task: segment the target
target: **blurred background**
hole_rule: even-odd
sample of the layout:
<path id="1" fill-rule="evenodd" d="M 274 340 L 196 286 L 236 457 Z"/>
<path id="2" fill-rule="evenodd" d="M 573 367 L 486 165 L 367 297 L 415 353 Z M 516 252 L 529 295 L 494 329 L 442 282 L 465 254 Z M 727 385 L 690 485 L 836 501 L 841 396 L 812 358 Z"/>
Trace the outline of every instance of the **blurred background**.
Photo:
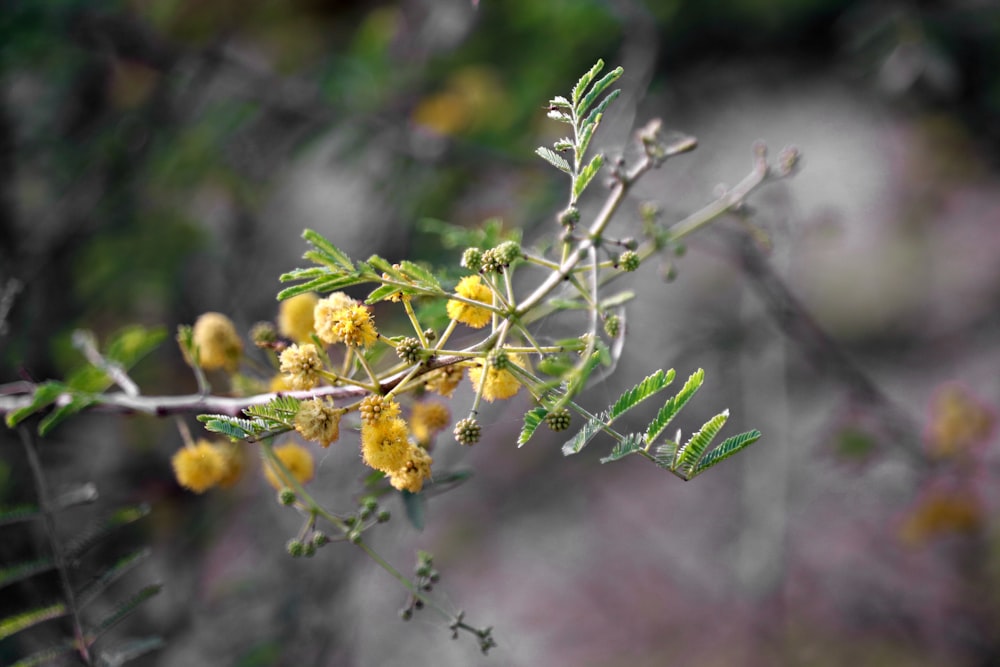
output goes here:
<path id="1" fill-rule="evenodd" d="M 418 223 L 429 218 L 471 227 L 496 217 L 531 241 L 548 238 L 567 193 L 563 176 L 532 154 L 565 132 L 543 109 L 598 59 L 626 68 L 621 91 L 593 145 L 611 157 L 634 158 L 632 132 L 653 117 L 699 139 L 699 148 L 643 178 L 622 211 L 619 229 L 639 229 L 639 204 L 657 202 L 664 223 L 682 219 L 749 172 L 754 140 L 803 150 L 801 173 L 754 193 L 749 210 L 693 237 L 667 283 L 667 258 L 644 265 L 628 315 L 629 342 L 617 371 L 584 401 L 600 409 L 656 367 L 707 371 L 706 386 L 680 419 L 686 433 L 726 405 L 733 413 L 726 434 L 759 427 L 765 437 L 746 453 L 687 484 L 637 459 L 601 466 L 606 441 L 565 460 L 550 433 L 517 450 L 524 395 L 484 414 L 485 440 L 469 451 L 441 436 L 434 466 L 474 471 L 472 481 L 429 502 L 424 531 L 411 528 L 393 499 L 394 522 L 371 533 L 376 547 L 407 572 L 418 548 L 432 551 L 443 578 L 437 590 L 476 625 L 492 625 L 500 646 L 484 658 L 467 637 L 451 642 L 444 623 L 427 610 L 402 623 L 403 589 L 354 549 L 332 545 L 310 560 L 288 558 L 284 545 L 300 525 L 254 470 L 234 489 L 195 496 L 176 487 L 168 461 L 181 442 L 173 421 L 90 415 L 71 421 L 41 445 L 52 487 L 92 481 L 101 493 L 98 509 L 143 500 L 153 512 L 122 540 L 150 544 L 154 555 L 128 582 L 162 581 L 165 590 L 115 631 L 117 636 L 160 634 L 167 644 L 135 665 L 564 665 L 601 667 L 763 665 L 1000 665 L 1000 534 L 995 410 L 1000 398 L 1000 11 L 992 0 L 875 3 L 844 0 L 522 0 L 355 2 L 344 0 L 5 0 L 0 16 L 0 383 L 63 376 L 82 362 L 69 337 L 80 326 L 105 336 L 131 322 L 174 329 L 208 310 L 227 313 L 242 331 L 276 315 L 277 275 L 302 264 L 302 228 L 315 228 L 357 259 L 375 253 L 456 267 L 460 249 L 447 249 Z M 317 497 L 350 510 L 364 471 L 347 439 L 318 456 Z M 196 387 L 174 344 L 167 343 L 132 374 L 146 393 L 184 393 Z M 32 501 L 34 492 L 17 438 L 0 430 L 0 506 Z M 57 582 L 41 578 L 4 591 L 0 617 L 56 596 Z M 36 531 L 7 528 L 0 542 L 0 564 L 26 560 L 45 545 Z M 55 621 L 0 643 L 4 665 L 66 631 Z M 584 221 L 601 205 L 596 185 L 583 201 Z M 67 534 L 95 511 L 91 506 L 62 522 Z M 464 385 L 451 411 L 460 416 L 472 398 Z"/>

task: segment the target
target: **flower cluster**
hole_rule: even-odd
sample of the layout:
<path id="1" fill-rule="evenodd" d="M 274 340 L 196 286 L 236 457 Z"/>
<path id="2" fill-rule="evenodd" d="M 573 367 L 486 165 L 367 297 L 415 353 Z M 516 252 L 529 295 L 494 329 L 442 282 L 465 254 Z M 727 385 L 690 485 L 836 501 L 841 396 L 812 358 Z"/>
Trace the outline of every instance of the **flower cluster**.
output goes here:
<path id="1" fill-rule="evenodd" d="M 196 493 L 200 494 L 216 486 L 227 488 L 235 484 L 240 477 L 244 467 L 244 454 L 239 446 L 226 443 L 213 443 L 206 440 L 199 440 L 178 450 L 172 458 L 171 462 L 178 484 Z"/>

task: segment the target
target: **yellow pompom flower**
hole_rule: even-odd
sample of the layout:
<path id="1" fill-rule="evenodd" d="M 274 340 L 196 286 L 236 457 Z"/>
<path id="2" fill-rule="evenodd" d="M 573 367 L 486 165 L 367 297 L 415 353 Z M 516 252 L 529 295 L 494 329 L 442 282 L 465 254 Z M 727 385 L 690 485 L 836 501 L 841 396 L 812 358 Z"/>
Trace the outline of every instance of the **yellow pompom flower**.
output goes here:
<path id="1" fill-rule="evenodd" d="M 425 388 L 442 396 L 450 398 L 453 394 L 455 390 L 462 378 L 462 367 L 456 365 L 452 365 L 437 369 L 428 373 L 424 376 L 425 380 Z"/>
<path id="2" fill-rule="evenodd" d="M 360 303 L 343 292 L 337 291 L 322 299 L 318 300 L 313 309 L 313 327 L 319 338 L 325 342 L 330 344 L 341 342 L 341 339 L 336 337 L 330 327 L 336 313 L 341 310 L 350 308 Z"/>
<path id="3" fill-rule="evenodd" d="M 334 407 L 332 403 L 331 404 L 318 398 L 301 403 L 295 418 L 295 428 L 305 439 L 318 442 L 324 449 L 339 438 L 339 423 L 343 411 Z"/>
<path id="4" fill-rule="evenodd" d="M 501 370 L 492 366 L 488 368 L 482 392 L 483 398 L 490 402 L 507 399 L 513 396 L 519 391 L 521 384 L 511 372 L 505 369 Z M 478 391 L 483 378 L 483 361 L 480 364 L 469 368 L 469 376 L 475 390 Z M 509 361 L 523 367 L 525 362 L 520 355 L 508 355 Z"/>
<path id="5" fill-rule="evenodd" d="M 195 444 L 183 447 L 174 454 L 171 461 L 177 481 L 181 486 L 199 494 L 218 484 L 224 475 L 226 463 L 222 454 L 216 446 L 206 440 L 198 440 Z"/>
<path id="6" fill-rule="evenodd" d="M 361 435 L 361 445 L 363 461 L 370 467 L 388 474 L 405 466 L 408 459 L 409 452 L 408 431 L 406 423 L 403 419 L 395 417 L 373 422 L 362 422 Z"/>
<path id="7" fill-rule="evenodd" d="M 308 449 L 299 444 L 293 442 L 273 447 L 274 454 L 298 483 L 303 484 L 311 480 L 314 475 L 314 460 Z M 268 481 L 275 490 L 291 486 L 290 480 L 284 479 L 284 473 L 265 458 L 264 472 Z"/>
<path id="8" fill-rule="evenodd" d="M 361 304 L 356 304 L 345 308 L 335 309 L 323 308 L 324 301 L 317 303 L 315 326 L 318 337 L 325 342 L 331 344 L 341 342 L 353 347 L 370 347 L 377 339 L 378 335 L 370 310 Z"/>
<path id="9" fill-rule="evenodd" d="M 218 485 L 223 488 L 229 488 L 235 485 L 241 477 L 245 467 L 246 455 L 242 445 L 231 443 L 216 443 L 214 446 L 222 457 L 223 465 L 222 473 L 218 481 Z"/>
<path id="10" fill-rule="evenodd" d="M 314 321 L 314 309 L 319 299 L 314 293 L 305 293 L 294 296 L 280 303 L 277 321 L 279 332 L 284 336 L 298 342 L 308 342 L 313 331 Z"/>
<path id="11" fill-rule="evenodd" d="M 490 322 L 492 313 L 489 309 L 475 306 L 466 302 L 450 298 L 446 305 L 447 313 L 449 317 L 473 328 L 482 328 Z M 455 289 L 456 293 L 466 298 L 488 304 L 492 304 L 492 293 L 488 286 L 484 284 L 479 275 L 470 275 L 461 279 Z"/>
<path id="12" fill-rule="evenodd" d="M 306 390 L 311 389 L 319 385 L 320 381 L 319 371 L 323 369 L 322 360 L 315 345 L 309 343 L 301 345 L 294 344 L 282 351 L 279 358 L 280 364 L 279 369 L 286 377 L 292 388 L 298 390 Z"/>
<path id="13" fill-rule="evenodd" d="M 428 443 L 432 436 L 449 425 L 451 417 L 448 408 L 444 403 L 437 401 L 425 401 L 414 404 L 411 412 L 410 419 L 411 430 L 415 439 L 421 443 Z"/>
<path id="14" fill-rule="evenodd" d="M 192 332 L 192 343 L 197 348 L 200 367 L 207 370 L 222 369 L 230 371 L 235 370 L 242 354 L 243 345 L 231 320 L 223 314 L 215 312 L 208 312 L 201 315 L 194 324 Z"/>
<path id="15" fill-rule="evenodd" d="M 379 421 L 395 418 L 400 414 L 400 406 L 391 396 L 385 397 L 373 394 L 365 397 L 360 404 L 359 410 L 362 421 L 365 423 L 373 424 Z"/>
<path id="16" fill-rule="evenodd" d="M 429 479 L 431 475 L 431 465 L 434 461 L 422 447 L 410 445 L 405 464 L 400 468 L 390 473 L 390 484 L 398 490 L 405 490 L 411 493 L 418 493 L 422 488 L 424 479 Z"/>

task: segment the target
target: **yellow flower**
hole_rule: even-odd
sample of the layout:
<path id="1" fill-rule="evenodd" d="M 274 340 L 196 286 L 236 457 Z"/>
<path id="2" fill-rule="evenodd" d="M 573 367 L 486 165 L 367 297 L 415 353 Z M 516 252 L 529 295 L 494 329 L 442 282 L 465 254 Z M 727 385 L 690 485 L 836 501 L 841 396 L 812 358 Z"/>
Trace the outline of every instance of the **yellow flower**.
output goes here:
<path id="1" fill-rule="evenodd" d="M 231 320 L 223 314 L 215 312 L 208 312 L 201 315 L 194 324 L 192 334 L 192 342 L 197 349 L 200 366 L 204 369 L 209 370 L 222 368 L 231 371 L 236 369 L 243 350 L 243 345 Z"/>
<path id="2" fill-rule="evenodd" d="M 360 304 L 356 304 L 345 308 L 333 309 L 322 307 L 325 300 L 317 303 L 315 327 L 319 338 L 328 344 L 343 342 L 352 347 L 369 347 L 376 341 L 378 336 L 371 313 L 368 308 Z"/>
<path id="3" fill-rule="evenodd" d="M 314 319 L 314 309 L 319 299 L 314 293 L 303 293 L 281 302 L 277 321 L 279 332 L 284 336 L 298 342 L 308 342 L 313 331 Z"/>
<path id="4" fill-rule="evenodd" d="M 280 353 L 280 371 L 285 374 L 289 383 L 294 390 L 307 390 L 316 387 L 320 382 L 319 371 L 323 369 L 323 364 L 315 345 L 311 344 L 300 345 L 294 344 Z"/>
<path id="5" fill-rule="evenodd" d="M 390 472 L 390 483 L 395 489 L 418 493 L 422 488 L 424 479 L 429 479 L 431 475 L 431 465 L 434 461 L 422 447 L 410 445 L 405 464 L 399 469 Z"/>
<path id="6" fill-rule="evenodd" d="M 975 496 L 967 491 L 937 489 L 928 493 L 909 514 L 900 527 L 900 536 L 904 542 L 917 547 L 932 539 L 950 534 L 971 534 L 982 528 L 983 510 Z"/>
<path id="7" fill-rule="evenodd" d="M 931 417 L 927 430 L 927 440 L 931 454 L 937 458 L 950 458 L 967 452 L 977 444 L 984 442 L 992 434 L 995 421 L 993 413 L 979 402 L 961 386 L 956 384 L 947 384 L 937 392 L 930 409 Z"/>
<path id="8" fill-rule="evenodd" d="M 462 367 L 455 365 L 451 365 L 434 370 L 425 375 L 425 387 L 429 390 L 450 398 L 453 394 L 462 377 Z"/>
<path id="9" fill-rule="evenodd" d="M 400 410 L 400 406 L 391 396 L 387 397 L 372 394 L 367 396 L 362 400 L 359 410 L 362 421 L 366 423 L 373 424 L 379 421 L 390 419 L 398 417 Z"/>
<path id="10" fill-rule="evenodd" d="M 184 447 L 177 451 L 172 458 L 172 465 L 178 484 L 196 493 L 202 493 L 220 482 L 224 475 L 226 463 L 223 456 L 215 446 L 206 440 L 199 440 L 193 445 Z"/>
<path id="11" fill-rule="evenodd" d="M 316 302 L 313 311 L 313 326 L 319 338 L 325 342 L 332 343 L 340 342 L 341 338 L 336 338 L 330 328 L 335 315 L 338 311 L 356 306 L 360 303 L 343 292 L 337 291 Z"/>
<path id="12" fill-rule="evenodd" d="M 374 422 L 362 422 L 361 435 L 362 454 L 364 462 L 372 468 L 386 473 L 390 473 L 403 467 L 408 459 L 409 451 L 408 432 L 406 423 L 402 418 L 395 417 Z"/>
<path id="13" fill-rule="evenodd" d="M 445 404 L 438 401 L 424 401 L 413 405 L 410 417 L 411 430 L 415 439 L 421 443 L 428 443 L 433 435 L 445 428 L 450 422 L 450 414 Z"/>
<path id="14" fill-rule="evenodd" d="M 489 309 L 478 307 L 456 299 L 450 299 L 446 305 L 448 316 L 473 328 L 482 328 L 490 322 L 492 313 Z M 482 281 L 479 275 L 472 275 L 462 278 L 455 289 L 456 293 L 466 298 L 488 304 L 492 304 L 492 292 Z"/>
<path id="15" fill-rule="evenodd" d="M 218 485 L 223 488 L 229 488 L 236 484 L 242 475 L 245 465 L 246 455 L 243 448 L 240 444 L 226 443 L 216 443 L 214 446 L 222 457 L 223 465 L 222 473 L 218 481 Z"/>
<path id="16" fill-rule="evenodd" d="M 519 390 L 521 385 L 516 376 L 506 369 L 500 370 L 494 367 L 488 368 L 482 393 L 483 398 L 490 402 L 507 399 L 515 395 Z M 469 376 L 475 390 L 479 390 L 480 383 L 482 379 L 482 361 L 480 364 L 469 368 Z M 525 362 L 522 356 L 508 355 L 509 363 L 514 363 L 523 368 Z"/>
<path id="17" fill-rule="evenodd" d="M 302 403 L 295 417 L 295 428 L 305 439 L 319 442 L 324 449 L 339 438 L 339 423 L 343 411 L 336 408 L 330 403 L 317 398 Z"/>
<path id="18" fill-rule="evenodd" d="M 278 459 L 299 484 L 303 484 L 311 480 L 314 475 L 314 464 L 312 455 L 305 447 L 296 443 L 288 443 L 274 447 L 274 453 Z M 284 474 L 268 460 L 265 460 L 264 472 L 269 483 L 276 489 L 292 486 L 289 480 L 284 479 Z"/>

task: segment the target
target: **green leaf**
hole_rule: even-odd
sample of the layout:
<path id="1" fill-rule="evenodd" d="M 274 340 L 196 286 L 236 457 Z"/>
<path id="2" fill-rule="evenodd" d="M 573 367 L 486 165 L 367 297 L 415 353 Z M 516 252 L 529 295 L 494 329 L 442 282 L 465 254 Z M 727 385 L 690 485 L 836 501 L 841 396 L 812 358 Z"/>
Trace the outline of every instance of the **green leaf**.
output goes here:
<path id="1" fill-rule="evenodd" d="M 575 107 L 578 102 L 592 81 L 603 68 L 604 64 L 603 60 L 598 59 L 593 67 L 579 79 L 572 92 L 572 103 Z"/>
<path id="2" fill-rule="evenodd" d="M 315 231 L 310 229 L 305 229 L 302 235 L 304 239 L 333 262 L 340 266 L 347 271 L 354 271 L 354 266 L 348 256 L 324 237 Z"/>
<path id="3" fill-rule="evenodd" d="M 251 405 L 242 410 L 247 416 L 274 422 L 282 426 L 290 426 L 301 405 L 301 401 L 293 396 L 283 395 L 274 398 L 266 403 Z M 260 424 L 254 419 L 253 424 L 268 429 L 268 425 Z"/>
<path id="4" fill-rule="evenodd" d="M 24 658 L 10 666 L 13 667 L 36 667 L 51 662 L 55 659 L 75 651 L 75 647 L 71 642 L 67 642 L 61 645 L 49 647 Z"/>
<path id="5" fill-rule="evenodd" d="M 680 469 L 690 477 L 694 469 L 700 461 L 706 450 L 728 419 L 729 413 L 728 409 L 713 417 L 700 428 L 677 453 L 677 461 L 675 467 Z"/>
<path id="6" fill-rule="evenodd" d="M 86 584 L 76 593 L 77 606 L 82 609 L 96 598 L 111 585 L 144 561 L 151 555 L 151 550 L 147 548 L 135 552 L 120 559 Z"/>
<path id="7" fill-rule="evenodd" d="M 20 631 L 46 621 L 64 616 L 68 613 L 66 605 L 61 602 L 50 606 L 38 608 L 0 620 L 0 641 Z"/>
<path id="8" fill-rule="evenodd" d="M 71 561 L 77 560 L 89 549 L 123 526 L 136 522 L 149 514 L 151 508 L 146 504 L 124 507 L 117 510 L 107 517 L 87 529 L 66 547 L 66 557 Z"/>
<path id="9" fill-rule="evenodd" d="M 574 200 L 579 198 L 595 175 L 598 173 L 603 163 L 603 155 L 597 154 L 580 173 L 576 178 L 573 185 L 573 194 Z"/>
<path id="10" fill-rule="evenodd" d="M 588 115 L 582 124 L 585 127 L 592 125 L 596 128 L 607 107 L 620 95 L 620 89 L 616 89 L 607 95 Z"/>
<path id="11" fill-rule="evenodd" d="M 34 520 L 44 516 L 40 509 L 36 505 L 24 504 L 5 508 L 0 508 L 0 526 Z"/>
<path id="12" fill-rule="evenodd" d="M 576 115 L 581 118 L 601 94 L 623 74 L 624 69 L 620 66 L 609 72 L 592 86 L 586 96 L 576 104 Z"/>
<path id="13" fill-rule="evenodd" d="M 677 395 L 667 401 L 647 428 L 645 441 L 650 444 L 656 440 L 674 417 L 684 406 L 701 386 L 704 380 L 704 369 L 699 369 L 691 375 Z"/>
<path id="14" fill-rule="evenodd" d="M 441 291 L 441 286 L 436 276 L 429 270 L 417 263 L 407 260 L 400 261 L 400 270 L 409 278 L 415 281 L 427 289 Z"/>
<path id="15" fill-rule="evenodd" d="M 133 366 L 159 346 L 167 336 L 166 327 L 156 327 L 148 328 L 138 325 L 134 325 L 122 329 L 115 334 L 106 345 L 104 357 L 109 360 L 117 363 L 127 370 Z"/>
<path id="16" fill-rule="evenodd" d="M 549 101 L 550 106 L 557 107 L 565 109 L 572 109 L 573 105 L 571 102 L 564 97 L 560 96 L 556 96 Z"/>
<path id="17" fill-rule="evenodd" d="M 282 274 L 278 277 L 280 282 L 287 282 L 297 280 L 310 280 L 321 277 L 325 277 L 331 275 L 330 269 L 326 267 L 312 267 L 310 268 L 299 268 Z"/>
<path id="18" fill-rule="evenodd" d="M 198 421 L 201 421 L 209 432 L 219 433 L 236 440 L 245 440 L 250 437 L 259 435 L 267 429 L 266 424 L 256 419 L 246 419 L 217 414 L 203 414 L 197 416 Z"/>
<path id="19" fill-rule="evenodd" d="M 577 158 L 582 161 L 593 135 L 599 123 L 600 117 L 598 117 L 595 122 L 585 123 L 581 132 L 579 142 L 576 148 Z"/>
<path id="20" fill-rule="evenodd" d="M 568 174 L 572 174 L 572 169 L 567 161 L 557 153 L 546 147 L 537 147 L 535 153 L 558 169 Z"/>
<path id="21" fill-rule="evenodd" d="M 661 369 L 646 377 L 643 381 L 621 395 L 612 407 L 609 414 L 612 421 L 616 419 L 627 411 L 665 388 L 673 381 L 675 374 L 673 368 L 666 372 Z"/>
<path id="22" fill-rule="evenodd" d="M 519 448 L 528 442 L 538 427 L 542 422 L 548 413 L 547 409 L 541 406 L 537 406 L 526 412 L 524 416 L 524 423 L 517 442 Z"/>
<path id="23" fill-rule="evenodd" d="M 606 412 L 589 419 L 575 436 L 562 446 L 562 452 L 564 456 L 572 455 L 580 452 L 584 446 L 606 427 L 607 414 Z"/>
<path id="24" fill-rule="evenodd" d="M 371 292 L 365 300 L 366 304 L 370 305 L 384 300 L 395 294 L 404 293 L 414 293 L 414 290 L 408 290 L 395 285 L 391 285 L 383 284 Z"/>
<path id="25" fill-rule="evenodd" d="M 654 457 L 655 464 L 660 467 L 669 470 L 673 470 L 674 459 L 678 444 L 672 441 L 669 441 L 657 447 Z"/>
<path id="26" fill-rule="evenodd" d="M 363 263 L 369 265 L 378 271 L 387 274 L 394 279 L 403 281 L 404 277 L 399 271 L 393 267 L 391 263 L 383 258 L 375 254 L 373 254 Z"/>
<path id="27" fill-rule="evenodd" d="M 56 566 L 50 557 L 17 564 L 0 569 L 0 589 L 8 585 L 31 577 L 39 573 L 49 571 Z"/>
<path id="28" fill-rule="evenodd" d="M 405 511 L 407 518 L 411 524 L 416 530 L 421 531 L 424 529 L 425 521 L 425 509 L 426 501 L 421 493 L 413 493 L 404 490 L 400 492 L 402 497 Z"/>
<path id="29" fill-rule="evenodd" d="M 755 429 L 728 438 L 716 448 L 709 452 L 695 467 L 692 477 L 706 470 L 757 441 L 761 436 L 761 432 Z"/>
<path id="30" fill-rule="evenodd" d="M 144 587 L 136 593 L 115 607 L 115 609 L 98 624 L 92 632 L 88 633 L 87 638 L 88 645 L 95 641 L 119 622 L 135 611 L 137 607 L 160 592 L 162 584 L 152 584 Z"/>
<path id="31" fill-rule="evenodd" d="M 308 282 L 283 289 L 277 295 L 279 302 L 302 293 L 311 292 L 325 293 L 340 290 L 351 286 L 368 282 L 373 282 L 372 278 L 354 274 L 348 275 L 332 275 L 315 279 Z"/>
<path id="32" fill-rule="evenodd" d="M 43 418 L 39 423 L 38 432 L 40 436 L 45 436 L 52 432 L 62 421 L 94 404 L 96 401 L 92 398 L 85 396 L 75 395 L 68 404 L 58 407 Z"/>
<path id="33" fill-rule="evenodd" d="M 619 460 L 642 449 L 643 447 L 642 433 L 630 433 L 621 441 L 616 443 L 610 454 L 599 461 L 603 464 Z"/>
<path id="34" fill-rule="evenodd" d="M 599 302 L 599 309 L 604 310 L 623 305 L 636 298 L 636 293 L 631 290 L 626 290 L 607 297 L 606 297 Z"/>
<path id="35" fill-rule="evenodd" d="M 68 388 L 63 383 L 54 381 L 48 381 L 36 386 L 31 402 L 27 405 L 14 411 L 7 415 L 6 420 L 7 426 L 12 428 L 32 414 L 48 406 L 57 400 L 59 396 L 66 392 Z"/>

